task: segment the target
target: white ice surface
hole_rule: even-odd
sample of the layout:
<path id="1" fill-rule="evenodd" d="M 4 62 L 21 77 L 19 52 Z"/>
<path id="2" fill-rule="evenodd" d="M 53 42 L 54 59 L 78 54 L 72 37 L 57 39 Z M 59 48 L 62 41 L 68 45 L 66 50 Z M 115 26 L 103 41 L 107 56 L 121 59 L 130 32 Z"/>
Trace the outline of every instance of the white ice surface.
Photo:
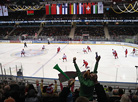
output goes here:
<path id="1" fill-rule="evenodd" d="M 75 71 L 75 68 L 72 62 L 74 56 L 78 59 L 76 61 L 81 71 L 88 70 L 84 68 L 86 67 L 82 67 L 84 58 L 89 64 L 90 70 L 92 71 L 94 67 L 95 62 L 95 52 L 99 52 L 98 53 L 101 57 L 101 59 L 99 63 L 98 72 L 98 80 L 101 81 L 123 82 L 136 82 L 137 73 L 135 66 L 138 66 L 138 56 L 133 56 L 131 53 L 133 48 L 131 47 L 124 46 L 110 45 L 88 45 L 92 48 L 92 52 L 88 52 L 88 54 L 84 54 L 82 51 L 84 47 L 85 48 L 87 47 L 86 43 L 85 45 L 61 44 L 49 44 L 51 45 L 44 44 L 27 44 L 28 46 L 29 47 L 25 48 L 26 53 L 26 57 L 20 57 L 20 53 L 23 48 L 24 48 L 23 44 L 0 44 L 0 62 L 6 70 L 6 74 L 10 74 L 9 69 L 10 66 L 12 70 L 12 74 L 16 75 L 16 70 L 15 65 L 19 66 L 23 65 L 23 72 L 24 76 L 38 77 L 51 78 L 56 78 L 57 80 L 59 72 L 53 68 L 57 63 L 63 71 Z M 119 59 L 115 59 L 112 54 L 112 49 L 116 50 L 118 54 Z M 41 49 L 43 45 L 45 45 L 46 48 L 42 55 L 37 55 L 36 54 L 40 52 L 41 54 Z M 64 53 L 67 55 L 67 61 L 63 62 L 62 57 Z M 126 59 L 125 55 L 125 51 L 126 47 L 128 50 L 128 56 Z M 58 54 L 56 53 L 59 46 L 60 46 L 61 50 Z M 30 56 L 34 54 L 36 55 L 37 56 Z"/>

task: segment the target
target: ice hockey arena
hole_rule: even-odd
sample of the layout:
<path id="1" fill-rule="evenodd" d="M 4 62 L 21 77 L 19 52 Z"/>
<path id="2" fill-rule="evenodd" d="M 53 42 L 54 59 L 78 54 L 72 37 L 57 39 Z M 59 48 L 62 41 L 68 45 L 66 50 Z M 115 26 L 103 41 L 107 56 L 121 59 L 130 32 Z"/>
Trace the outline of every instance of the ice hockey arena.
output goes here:
<path id="1" fill-rule="evenodd" d="M 1 0 L 0 3 L 0 102 L 138 102 L 138 15 L 138 0 Z"/>

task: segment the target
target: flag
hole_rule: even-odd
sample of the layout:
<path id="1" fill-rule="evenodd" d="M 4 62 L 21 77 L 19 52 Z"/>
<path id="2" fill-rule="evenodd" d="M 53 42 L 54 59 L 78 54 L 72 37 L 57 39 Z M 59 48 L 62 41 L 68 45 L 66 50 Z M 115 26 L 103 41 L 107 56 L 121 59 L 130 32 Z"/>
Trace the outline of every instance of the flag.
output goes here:
<path id="1" fill-rule="evenodd" d="M 73 14 L 77 14 L 77 4 L 76 3 L 72 4 L 74 5 L 73 8 L 74 6 L 73 10 Z"/>
<path id="2" fill-rule="evenodd" d="M 0 8 L 0 16 L 3 16 L 2 7 L 1 5 Z"/>
<path id="3" fill-rule="evenodd" d="M 64 72 L 69 78 L 73 78 L 77 77 L 77 73 L 73 71 L 66 71 L 68 72 Z M 59 81 L 62 82 L 68 81 L 68 80 L 64 75 L 60 73 L 61 74 L 58 74 L 59 77 Z M 82 75 L 87 71 L 84 71 L 80 73 L 82 73 Z"/>
<path id="4" fill-rule="evenodd" d="M 27 13 L 27 15 L 34 15 L 34 10 L 28 10 Z"/>
<path id="5" fill-rule="evenodd" d="M 79 14 L 84 14 L 84 3 L 82 4 L 83 3 L 79 3 Z"/>
<path id="6" fill-rule="evenodd" d="M 98 2 L 98 14 L 103 14 L 103 3 L 102 2 Z"/>
<path id="7" fill-rule="evenodd" d="M 83 3 L 83 14 L 87 13 L 85 12 L 86 4 L 87 3 Z"/>
<path id="8" fill-rule="evenodd" d="M 89 4 L 86 4 L 86 14 L 91 14 L 91 3 L 87 3 Z"/>
<path id="9" fill-rule="evenodd" d="M 62 4 L 57 4 L 57 15 L 62 14 Z"/>
<path id="10" fill-rule="evenodd" d="M 77 4 L 77 14 L 79 14 L 79 4 Z"/>
<path id="11" fill-rule="evenodd" d="M 65 12 L 65 4 L 62 4 L 62 13 L 64 16 Z"/>
<path id="12" fill-rule="evenodd" d="M 69 8 L 70 12 L 69 10 L 69 14 L 73 14 L 74 13 L 73 10 L 74 12 L 73 8 L 73 4 L 70 3 Z"/>
<path id="13" fill-rule="evenodd" d="M 96 2 L 93 6 L 93 14 L 97 14 L 98 12 L 98 7 Z"/>
<path id="14" fill-rule="evenodd" d="M 8 11 L 7 6 L 2 6 L 3 11 L 3 15 L 6 16 L 8 16 Z"/>
<path id="15" fill-rule="evenodd" d="M 52 4 L 51 9 L 51 13 L 52 15 L 56 15 L 57 11 L 56 8 L 56 4 Z"/>
<path id="16" fill-rule="evenodd" d="M 65 14 L 68 14 L 68 5 L 69 4 L 65 3 Z"/>
<path id="17" fill-rule="evenodd" d="M 46 4 L 46 15 L 51 15 L 51 5 L 50 4 Z"/>

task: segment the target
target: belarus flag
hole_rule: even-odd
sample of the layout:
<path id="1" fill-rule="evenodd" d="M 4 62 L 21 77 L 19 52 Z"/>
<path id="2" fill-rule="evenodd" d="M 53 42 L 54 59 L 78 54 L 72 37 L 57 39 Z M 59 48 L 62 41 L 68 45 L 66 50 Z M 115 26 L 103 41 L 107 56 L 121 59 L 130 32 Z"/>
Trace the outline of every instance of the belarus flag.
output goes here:
<path id="1" fill-rule="evenodd" d="M 51 8 L 50 4 L 46 4 L 46 15 L 50 15 L 51 13 Z"/>
<path id="2" fill-rule="evenodd" d="M 62 14 L 62 4 L 57 4 L 57 15 Z"/>

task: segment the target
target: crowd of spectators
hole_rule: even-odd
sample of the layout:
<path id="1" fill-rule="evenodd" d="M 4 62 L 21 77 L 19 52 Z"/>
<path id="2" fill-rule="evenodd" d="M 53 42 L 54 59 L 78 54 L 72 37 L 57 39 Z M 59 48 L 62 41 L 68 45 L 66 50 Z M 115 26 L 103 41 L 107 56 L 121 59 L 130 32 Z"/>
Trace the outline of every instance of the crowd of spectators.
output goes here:
<path id="1" fill-rule="evenodd" d="M 75 34 L 75 36 L 82 36 L 82 34 L 86 34 L 86 31 L 88 35 L 89 33 L 89 36 L 100 36 L 100 37 L 104 36 L 104 27 L 95 27 L 89 26 L 86 26 L 82 27 L 76 27 Z"/>
<path id="2" fill-rule="evenodd" d="M 112 39 L 117 39 L 118 38 L 119 39 L 123 39 L 131 37 L 137 34 L 137 27 L 124 27 L 118 26 L 120 27 L 108 27 L 109 33 Z"/>
<path id="3" fill-rule="evenodd" d="M 59 27 L 43 27 L 43 29 L 40 34 L 42 36 L 69 36 L 70 31 L 71 29 L 71 27 L 57 26 Z"/>
<path id="4" fill-rule="evenodd" d="M 39 27 L 17 27 L 14 31 L 10 36 L 20 36 L 24 34 L 28 34 L 28 36 L 35 36 L 35 33 L 37 33 L 39 29 Z"/>

